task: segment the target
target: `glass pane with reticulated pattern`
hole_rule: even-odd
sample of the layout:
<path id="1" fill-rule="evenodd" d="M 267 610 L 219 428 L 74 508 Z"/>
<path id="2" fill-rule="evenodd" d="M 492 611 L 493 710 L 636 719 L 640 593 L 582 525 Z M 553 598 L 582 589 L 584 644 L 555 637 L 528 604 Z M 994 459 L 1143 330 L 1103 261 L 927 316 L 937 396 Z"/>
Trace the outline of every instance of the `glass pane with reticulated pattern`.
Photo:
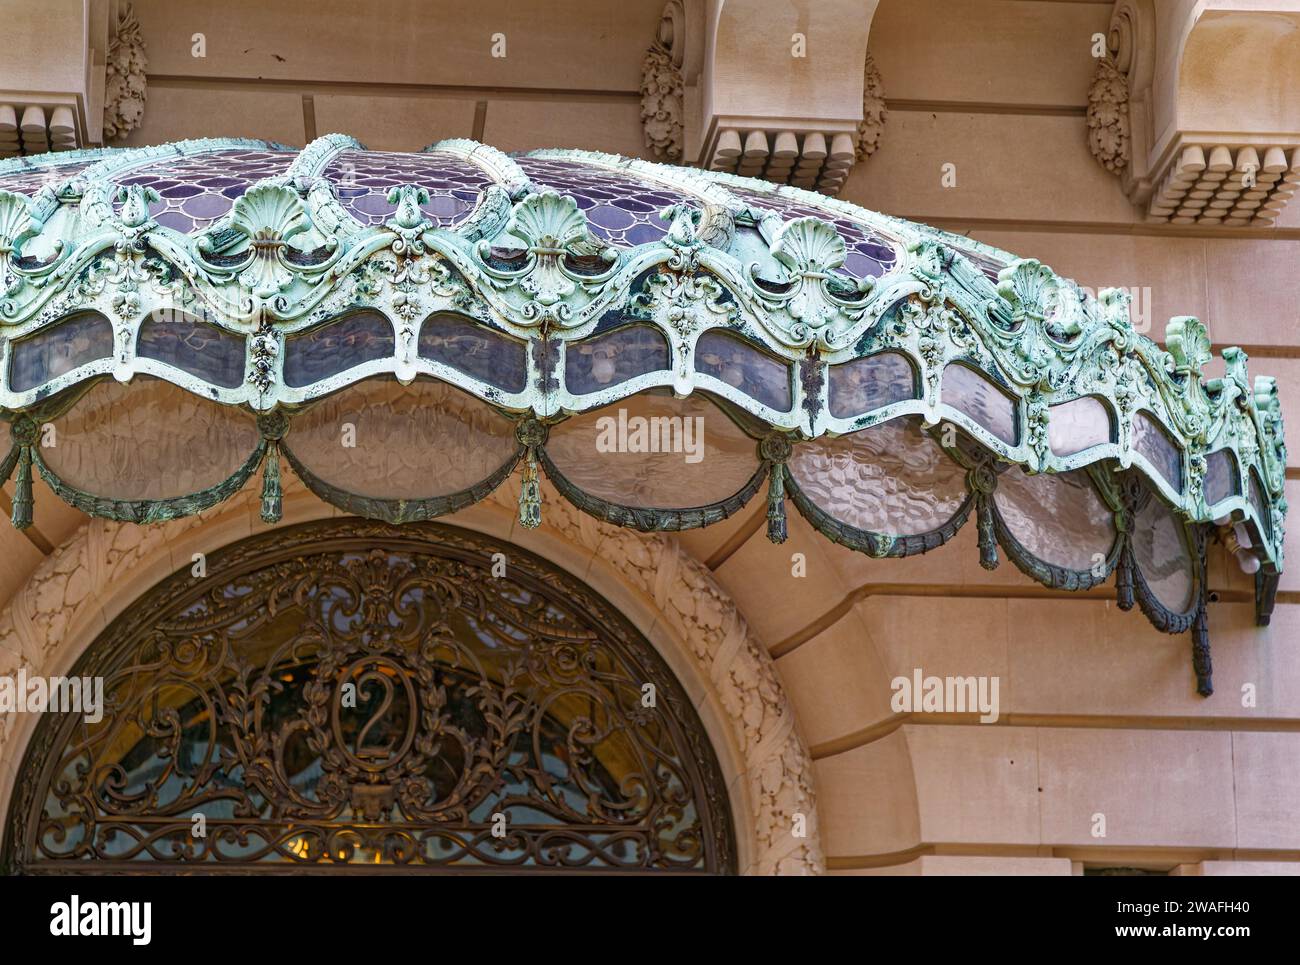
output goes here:
<path id="1" fill-rule="evenodd" d="M 679 401 L 666 390 L 652 390 L 569 419 L 552 428 L 545 450 L 556 467 L 573 485 L 605 501 L 635 508 L 688 509 L 719 503 L 741 491 L 758 468 L 757 442 L 745 433 L 723 412 L 699 391 Z"/>
<path id="2" fill-rule="evenodd" d="M 1086 471 L 1079 471 L 1056 474 L 1027 474 L 1016 466 L 1000 474 L 994 497 L 997 508 L 1006 526 L 1027 551 L 1045 562 L 1076 571 L 1089 571 L 1108 556 L 1115 539 L 1113 515 L 1100 498 Z"/>
<path id="3" fill-rule="evenodd" d="M 891 404 L 916 398 L 915 371 L 910 362 L 898 352 L 883 352 L 850 362 L 829 367 L 829 411 L 834 418 L 848 418 L 867 413 Z"/>
<path id="4" fill-rule="evenodd" d="M 1049 408 L 1049 446 L 1056 456 L 1068 456 L 1111 441 L 1111 420 L 1106 406 L 1096 397 L 1086 396 Z"/>
<path id="5" fill-rule="evenodd" d="M 360 496 L 392 500 L 433 498 L 465 491 L 494 474 L 518 450 L 513 422 L 485 403 L 448 384 L 423 378 L 405 387 L 390 379 L 367 379 L 318 402 L 294 418 L 285 445 L 315 475 L 332 486 Z"/>
<path id="6" fill-rule="evenodd" d="M 85 312 L 70 317 L 59 323 L 13 342 L 11 351 L 10 388 L 14 391 L 26 391 L 90 362 L 112 356 L 114 347 L 113 329 L 107 319 L 97 313 Z"/>
<path id="7" fill-rule="evenodd" d="M 987 379 L 970 367 L 959 364 L 950 364 L 944 369 L 942 381 L 942 401 L 969 416 L 972 420 L 1009 445 L 1016 445 L 1017 436 L 1016 403 Z"/>
<path id="8" fill-rule="evenodd" d="M 1152 494 L 1147 503 L 1136 515 L 1132 537 L 1133 553 L 1139 569 L 1153 595 L 1168 609 L 1176 613 L 1185 613 L 1190 609 L 1194 578 L 1194 563 L 1183 535 L 1183 524 L 1165 503 Z"/>
<path id="9" fill-rule="evenodd" d="M 1150 462 L 1158 473 L 1177 491 L 1182 492 L 1182 460 L 1179 450 L 1165 432 L 1150 415 L 1140 409 L 1133 417 L 1133 448 Z"/>
<path id="10" fill-rule="evenodd" d="M 715 331 L 709 331 L 701 335 L 697 343 L 695 355 L 695 368 L 697 372 L 713 376 L 760 402 L 779 412 L 788 412 L 792 405 L 790 367 L 788 363 L 776 360 L 738 338 Z"/>
<path id="11" fill-rule="evenodd" d="M 423 322 L 418 342 L 418 350 L 421 357 L 446 364 L 452 368 L 511 393 L 521 393 L 527 385 L 526 343 L 495 332 L 453 315 L 437 315 Z"/>
<path id="12" fill-rule="evenodd" d="M 99 382 L 67 413 L 54 421 L 56 444 L 40 448 L 41 457 L 63 481 L 87 494 L 122 500 L 155 500 L 186 496 L 213 487 L 235 473 L 258 446 L 259 436 L 253 417 L 238 409 L 211 402 L 162 380 L 138 375 L 129 385 L 107 380 Z"/>
<path id="13" fill-rule="evenodd" d="M 586 394 L 623 383 L 645 373 L 666 370 L 670 367 L 669 345 L 662 333 L 649 325 L 629 325 L 601 335 L 566 345 L 565 380 L 569 393 Z"/>
<path id="14" fill-rule="evenodd" d="M 392 325 L 384 315 L 373 311 L 361 311 L 346 316 L 325 326 L 286 339 L 284 374 L 286 384 L 295 387 L 306 386 L 365 362 L 394 356 L 395 342 Z"/>
<path id="15" fill-rule="evenodd" d="M 965 471 L 922 431 L 918 419 L 900 418 L 837 438 L 823 437 L 796 445 L 788 466 L 801 490 L 826 513 L 843 523 L 861 530 L 899 535 L 915 535 L 937 529 L 955 514 L 966 498 Z"/>

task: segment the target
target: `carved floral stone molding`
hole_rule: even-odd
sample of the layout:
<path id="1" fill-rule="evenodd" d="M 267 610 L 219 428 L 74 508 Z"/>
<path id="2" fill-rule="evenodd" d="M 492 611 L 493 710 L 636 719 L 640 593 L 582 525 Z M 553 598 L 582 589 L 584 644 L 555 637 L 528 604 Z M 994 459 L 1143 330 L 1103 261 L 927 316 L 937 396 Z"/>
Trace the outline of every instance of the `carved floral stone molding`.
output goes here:
<path id="1" fill-rule="evenodd" d="M 105 141 L 122 137 L 141 125 L 146 97 L 146 80 L 145 71 L 148 65 L 143 37 L 139 23 L 130 4 L 123 4 L 107 57 L 103 133 Z"/>
<path id="2" fill-rule="evenodd" d="M 748 821 L 737 821 L 739 833 L 750 827 L 751 874 L 818 874 L 825 871 L 817 818 L 812 759 L 796 728 L 795 714 L 770 657 L 749 629 L 735 605 L 704 568 L 667 536 L 642 536 L 596 521 L 555 498 L 549 500 L 542 535 L 550 534 L 594 554 L 631 588 L 649 598 L 673 635 L 687 644 L 689 657 L 723 709 L 744 769 L 744 795 L 733 785 L 733 808 L 749 807 Z M 25 586 L 0 613 L 0 675 L 64 673 L 78 655 L 69 650 L 88 646 L 104 623 L 104 601 L 122 605 L 121 588 L 139 583 L 142 589 L 175 568 L 176 561 L 188 565 L 192 531 L 205 527 L 226 542 L 246 534 L 231 531 L 257 514 L 258 492 L 250 487 L 224 505 L 202 515 L 146 527 L 93 518 L 39 565 Z M 0 803 L 4 806 L 29 733 L 15 715 L 0 715 Z M 296 479 L 285 479 L 286 500 L 295 499 L 294 522 L 328 516 L 331 510 L 305 493 Z M 514 498 L 502 487 L 494 498 L 511 511 Z M 806 819 L 804 838 L 793 834 L 799 814 Z"/>
<path id="3" fill-rule="evenodd" d="M 864 67 L 863 120 L 858 126 L 857 145 L 857 159 L 861 160 L 871 156 L 879 148 L 887 115 L 882 76 L 869 50 L 866 55 Z"/>
<path id="4" fill-rule="evenodd" d="M 1096 160 L 1111 173 L 1118 174 L 1128 166 L 1130 158 L 1129 95 L 1127 76 L 1117 67 L 1113 58 L 1109 56 L 1099 59 L 1088 97 L 1087 117 L 1089 132 L 1089 147 Z"/>

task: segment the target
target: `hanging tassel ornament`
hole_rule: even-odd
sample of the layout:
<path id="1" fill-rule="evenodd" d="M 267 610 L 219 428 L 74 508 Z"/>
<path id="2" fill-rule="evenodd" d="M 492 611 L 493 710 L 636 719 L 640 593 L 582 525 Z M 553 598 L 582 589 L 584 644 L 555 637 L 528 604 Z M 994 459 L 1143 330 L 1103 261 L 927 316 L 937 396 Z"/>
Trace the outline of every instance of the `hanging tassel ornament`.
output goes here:
<path id="1" fill-rule="evenodd" d="M 992 504 L 992 494 L 996 486 L 997 478 L 991 462 L 985 460 L 974 466 L 967 474 L 967 484 L 970 491 L 975 494 L 980 565 L 987 570 L 997 569 L 999 562 Z"/>
<path id="2" fill-rule="evenodd" d="M 16 464 L 17 469 L 11 519 L 14 527 L 21 530 L 30 527 L 33 521 L 34 498 L 32 483 L 32 448 L 36 441 L 39 431 L 34 421 L 26 417 L 16 420 L 11 429 L 13 446 L 1 467 L 4 471 L 0 483 L 7 481 Z"/>
<path id="3" fill-rule="evenodd" d="M 288 430 L 288 420 L 281 412 L 275 412 L 258 418 L 258 427 L 266 444 L 265 452 L 263 457 L 260 517 L 265 523 L 272 524 L 279 522 L 282 518 L 282 491 L 280 457 L 280 441 Z"/>
<path id="4" fill-rule="evenodd" d="M 1192 649 L 1193 667 L 1197 683 L 1197 693 L 1204 697 L 1210 697 L 1213 693 L 1211 652 L 1208 625 L 1207 602 L 1203 588 L 1202 594 L 1192 627 Z"/>
<path id="5" fill-rule="evenodd" d="M 276 523 L 282 518 L 282 493 L 279 446 L 276 441 L 268 444 L 263 466 L 260 515 L 263 522 Z"/>
<path id="6" fill-rule="evenodd" d="M 764 438 L 760 446 L 760 455 L 766 461 L 768 468 L 768 481 L 767 536 L 772 543 L 781 544 L 787 540 L 788 534 L 785 506 L 785 466 L 792 452 L 792 444 L 788 437 L 777 432 Z"/>
<path id="7" fill-rule="evenodd" d="M 1132 610 L 1135 602 L 1134 570 L 1135 566 L 1132 547 L 1132 531 L 1141 495 L 1141 488 L 1132 479 L 1121 485 L 1120 496 L 1120 509 L 1114 514 L 1115 528 L 1122 542 L 1116 569 L 1116 591 L 1118 608 L 1124 611 Z"/>
<path id="8" fill-rule="evenodd" d="M 516 432 L 516 437 L 520 444 L 525 447 L 523 478 L 518 498 L 520 524 L 528 529 L 535 529 L 541 524 L 541 501 L 540 478 L 538 470 L 537 451 L 546 439 L 546 427 L 535 419 L 529 418 L 519 423 Z"/>

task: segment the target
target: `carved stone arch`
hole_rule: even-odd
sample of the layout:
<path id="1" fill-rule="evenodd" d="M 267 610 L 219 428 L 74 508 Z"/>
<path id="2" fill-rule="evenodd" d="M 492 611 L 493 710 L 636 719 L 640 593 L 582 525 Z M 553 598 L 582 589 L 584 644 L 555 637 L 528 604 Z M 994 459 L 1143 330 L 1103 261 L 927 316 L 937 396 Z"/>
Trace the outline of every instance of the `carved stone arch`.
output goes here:
<path id="1" fill-rule="evenodd" d="M 688 693 L 715 751 L 730 795 L 740 872 L 754 874 L 816 874 L 824 871 L 810 757 L 770 656 L 749 630 L 733 602 L 708 573 L 669 536 L 638 536 L 585 517 L 558 498 L 547 499 L 543 527 L 531 532 L 517 526 L 512 497 L 504 494 L 448 519 L 456 525 L 514 543 L 571 573 L 614 606 L 651 642 Z M 0 612 L 0 674 L 67 674 L 98 635 L 136 598 L 174 572 L 193 565 L 195 553 L 206 554 L 268 528 L 258 520 L 258 492 L 253 487 L 202 516 L 149 527 L 92 519 L 40 564 L 23 589 Z M 38 715 L 0 715 L 0 824 L 7 828 L 14 790 Z M 287 480 L 283 526 L 342 515 L 305 492 L 295 480 Z M 793 832 L 802 823 L 805 837 Z"/>

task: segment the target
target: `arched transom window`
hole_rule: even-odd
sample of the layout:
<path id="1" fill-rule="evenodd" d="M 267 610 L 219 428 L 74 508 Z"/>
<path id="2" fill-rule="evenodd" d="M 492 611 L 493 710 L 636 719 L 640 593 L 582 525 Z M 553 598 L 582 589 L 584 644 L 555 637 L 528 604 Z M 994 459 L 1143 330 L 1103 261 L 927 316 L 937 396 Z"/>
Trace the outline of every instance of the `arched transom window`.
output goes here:
<path id="1" fill-rule="evenodd" d="M 82 657 L 74 674 L 104 678 L 105 712 L 97 723 L 77 714 L 48 715 L 40 722 L 19 775 L 6 834 L 6 865 L 20 871 L 322 870 L 546 870 L 735 872 L 736 860 L 724 780 L 695 710 L 661 658 L 615 609 L 583 584 L 518 548 L 440 524 L 393 525 L 337 519 L 269 532 L 212 555 L 203 578 L 183 569 L 127 608 Z"/>

